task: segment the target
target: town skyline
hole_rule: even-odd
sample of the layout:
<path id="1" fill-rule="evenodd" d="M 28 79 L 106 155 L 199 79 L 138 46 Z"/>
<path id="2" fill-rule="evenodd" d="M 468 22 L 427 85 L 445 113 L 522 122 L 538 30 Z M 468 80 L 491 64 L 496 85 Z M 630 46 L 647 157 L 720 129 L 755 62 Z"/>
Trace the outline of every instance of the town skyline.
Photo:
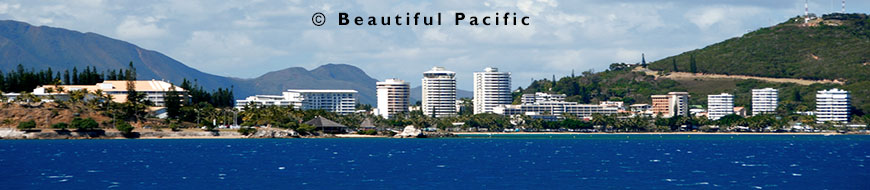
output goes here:
<path id="1" fill-rule="evenodd" d="M 224 76 L 250 78 L 272 71 L 293 67 L 313 68 L 328 63 L 350 64 L 362 68 L 375 79 L 408 78 L 433 66 L 443 66 L 458 73 L 459 89 L 472 91 L 470 77 L 477 68 L 491 66 L 513 71 L 512 89 L 527 85 L 531 79 L 545 78 L 590 70 L 601 71 L 614 62 L 637 63 L 645 53 L 647 61 L 653 61 L 682 52 L 695 49 L 763 27 L 767 27 L 803 13 L 803 1 L 773 1 L 769 2 L 743 1 L 716 2 L 674 1 L 652 2 L 644 1 L 523 1 L 447 2 L 343 2 L 334 1 L 266 3 L 223 2 L 203 8 L 206 3 L 197 1 L 150 3 L 116 1 L 110 2 L 97 1 L 83 2 L 74 1 L 49 3 L 25 1 L 0 2 L 0 19 L 18 20 L 37 25 L 67 28 L 84 32 L 93 32 L 137 44 L 145 48 L 158 51 L 202 71 Z M 446 12 L 459 10 L 477 13 L 505 11 L 518 12 L 532 17 L 532 25 L 482 28 L 458 27 L 414 27 L 342 28 L 330 25 L 315 27 L 310 22 L 312 12 L 323 12 L 330 16 L 339 11 L 370 15 L 386 15 L 408 12 Z M 818 15 L 840 11 L 839 1 L 809 1 L 810 12 Z M 870 3 L 853 1 L 847 4 L 847 12 L 866 9 Z M 407 70 L 407 73 L 390 73 L 385 67 Z M 408 80 L 412 86 L 420 86 L 420 80 Z M 239 63 L 248 66 L 245 70 L 234 69 Z M 336 22 L 335 18 L 328 18 L 328 22 Z"/>

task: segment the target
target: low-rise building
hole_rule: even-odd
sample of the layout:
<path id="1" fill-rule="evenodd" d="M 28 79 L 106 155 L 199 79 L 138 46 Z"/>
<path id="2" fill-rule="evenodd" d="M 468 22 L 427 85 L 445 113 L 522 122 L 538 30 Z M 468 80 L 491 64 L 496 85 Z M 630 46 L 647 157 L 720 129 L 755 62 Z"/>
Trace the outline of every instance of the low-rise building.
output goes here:
<path id="1" fill-rule="evenodd" d="M 357 90 L 333 90 L 311 89 L 290 89 L 279 95 L 260 95 L 250 96 L 243 100 L 236 100 L 236 109 L 242 109 L 246 106 L 291 106 L 305 110 L 313 110 L 311 109 L 323 110 L 340 114 L 349 114 L 354 112 L 356 104 L 357 94 Z"/>
<path id="2" fill-rule="evenodd" d="M 84 90 L 90 93 L 100 92 L 105 95 L 111 95 L 113 103 L 114 102 L 122 103 L 127 101 L 128 81 L 122 80 L 108 80 L 92 85 L 45 85 L 37 87 L 32 91 L 35 96 L 46 97 L 50 95 L 58 99 L 69 99 L 69 92 L 81 90 Z M 167 82 L 158 80 L 137 80 L 132 82 L 135 91 L 145 94 L 145 98 L 150 101 L 156 106 L 163 106 L 165 102 L 164 99 L 165 94 L 173 88 L 182 96 L 186 95 L 186 90 Z"/>

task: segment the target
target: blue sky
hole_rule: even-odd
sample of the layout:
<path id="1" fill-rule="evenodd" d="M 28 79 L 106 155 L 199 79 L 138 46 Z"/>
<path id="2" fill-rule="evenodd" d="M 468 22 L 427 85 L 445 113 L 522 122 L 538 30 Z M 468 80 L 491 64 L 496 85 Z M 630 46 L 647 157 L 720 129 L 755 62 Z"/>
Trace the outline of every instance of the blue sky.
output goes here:
<path id="1" fill-rule="evenodd" d="M 443 66 L 458 73 L 459 89 L 471 89 L 471 74 L 491 65 L 513 73 L 513 88 L 527 85 L 532 78 L 537 79 L 568 75 L 573 71 L 602 70 L 614 62 L 636 63 L 640 61 L 642 52 L 651 61 L 708 45 L 803 14 L 804 0 L 775 0 L 769 1 L 747 0 L 714 1 L 706 0 L 655 1 L 651 0 L 625 1 L 596 0 L 584 1 L 532 0 L 498 0 L 478 1 L 456 0 L 434 1 L 306 1 L 298 0 L 276 1 L 208 1 L 202 0 L 134 1 L 70 0 L 58 1 L 4 0 L 0 5 L 0 18 L 101 34 L 161 52 L 199 70 L 220 75 L 244 78 L 256 77 L 267 72 L 296 66 L 311 69 L 326 63 L 343 63 L 358 66 L 378 80 L 397 77 L 419 86 L 422 72 L 434 66 Z M 531 26 L 456 26 L 446 23 L 440 26 L 335 26 L 337 12 L 347 12 L 353 15 L 383 16 L 419 12 L 425 14 L 444 13 L 446 22 L 453 12 L 463 12 L 469 15 L 491 15 L 497 12 L 512 12 L 531 17 Z M 824 14 L 840 10 L 840 0 L 810 0 L 810 13 Z M 870 2 L 851 0 L 847 4 L 847 12 L 870 11 Z M 327 25 L 316 27 L 310 21 L 314 12 L 324 12 L 327 17 Z"/>

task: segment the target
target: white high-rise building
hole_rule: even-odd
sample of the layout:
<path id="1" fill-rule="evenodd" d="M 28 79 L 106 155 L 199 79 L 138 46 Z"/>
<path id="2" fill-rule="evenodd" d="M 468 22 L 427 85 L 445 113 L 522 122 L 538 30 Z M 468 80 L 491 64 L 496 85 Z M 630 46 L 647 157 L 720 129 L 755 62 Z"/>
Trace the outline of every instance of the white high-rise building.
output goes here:
<path id="1" fill-rule="evenodd" d="M 386 79 L 385 81 L 376 83 L 377 87 L 377 114 L 385 118 L 389 118 L 396 114 L 407 112 L 409 107 L 409 102 L 410 92 L 409 83 L 399 79 Z"/>
<path id="2" fill-rule="evenodd" d="M 767 114 L 772 114 L 776 112 L 778 101 L 778 90 L 771 88 L 765 88 L 763 89 L 752 89 L 752 115 Z"/>
<path id="3" fill-rule="evenodd" d="M 499 72 L 497 68 L 488 67 L 482 72 L 475 72 L 473 80 L 474 88 L 473 101 L 474 111 L 473 109 L 474 114 L 488 113 L 492 113 L 494 108 L 500 105 L 508 105 L 512 103 L 511 86 L 511 73 L 507 72 Z"/>
<path id="4" fill-rule="evenodd" d="M 818 91 L 816 97 L 816 110 L 815 114 L 817 123 L 823 123 L 827 121 L 844 123 L 848 122 L 850 114 L 849 110 L 850 100 L 850 96 L 849 92 L 841 89 L 833 88 L 834 89 Z"/>
<path id="5" fill-rule="evenodd" d="M 708 109 L 707 118 L 713 120 L 717 120 L 727 115 L 734 114 L 733 95 L 726 93 L 721 93 L 723 94 L 708 95 Z"/>
<path id="6" fill-rule="evenodd" d="M 262 105 L 291 106 L 305 110 L 318 109 L 341 114 L 349 114 L 355 111 L 357 90 L 331 90 L 309 89 L 289 89 L 281 95 L 260 95 L 250 96 L 243 100 L 236 100 L 236 108 L 241 109 L 248 105 L 258 106 Z"/>
<path id="7" fill-rule="evenodd" d="M 438 117 L 453 116 L 457 114 L 456 87 L 455 72 L 446 70 L 442 67 L 433 67 L 432 69 L 423 73 L 422 84 L 422 106 L 421 111 L 428 116 Z"/>

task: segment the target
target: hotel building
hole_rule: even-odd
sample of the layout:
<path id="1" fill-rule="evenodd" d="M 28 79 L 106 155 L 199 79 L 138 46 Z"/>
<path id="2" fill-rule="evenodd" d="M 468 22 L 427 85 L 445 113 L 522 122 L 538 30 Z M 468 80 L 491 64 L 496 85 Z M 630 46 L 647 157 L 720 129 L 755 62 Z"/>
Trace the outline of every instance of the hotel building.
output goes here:
<path id="1" fill-rule="evenodd" d="M 816 110 L 815 114 L 817 123 L 823 123 L 829 121 L 843 123 L 848 122 L 850 114 L 849 110 L 850 100 L 850 92 L 835 88 L 834 89 L 818 91 L 816 97 Z"/>
<path id="2" fill-rule="evenodd" d="M 778 101 L 778 90 L 771 88 L 765 88 L 763 89 L 752 89 L 752 115 L 767 114 L 772 114 L 776 112 Z"/>
<path id="3" fill-rule="evenodd" d="M 422 84 L 422 111 L 426 116 L 439 117 L 453 116 L 457 114 L 456 86 L 455 72 L 446 70 L 442 67 L 433 67 L 432 69 L 423 73 Z"/>
<path id="4" fill-rule="evenodd" d="M 537 102 L 542 102 L 551 101 L 560 102 L 565 100 L 566 96 L 565 94 L 552 94 L 540 92 L 536 92 L 535 94 L 523 94 L 521 97 L 521 103 L 525 105 L 528 104 L 534 104 Z"/>
<path id="5" fill-rule="evenodd" d="M 657 115 L 661 115 L 668 118 L 678 115 L 685 116 L 689 116 L 689 110 L 688 106 L 689 100 L 689 94 L 686 92 L 671 92 L 666 95 L 651 95 L 652 103 L 652 109 L 653 114 Z"/>
<path id="6" fill-rule="evenodd" d="M 727 115 L 734 114 L 734 107 L 733 102 L 734 96 L 726 93 L 721 93 L 723 94 L 708 95 L 707 102 L 708 100 L 707 118 L 711 120 L 717 120 Z"/>
<path id="7" fill-rule="evenodd" d="M 511 86 L 511 73 L 507 72 L 499 72 L 497 68 L 488 67 L 482 72 L 475 72 L 473 78 L 474 90 L 473 98 L 474 114 L 489 113 L 493 113 L 493 108 L 502 105 L 508 105 L 512 103 Z"/>
<path id="8" fill-rule="evenodd" d="M 389 118 L 396 114 L 407 112 L 409 111 L 409 107 L 410 87 L 409 83 L 399 79 L 388 79 L 384 81 L 376 83 L 377 89 L 377 114 L 385 118 Z"/>
<path id="9" fill-rule="evenodd" d="M 319 109 L 340 114 L 349 114 L 354 112 L 358 92 L 355 90 L 330 90 L 308 89 L 290 89 L 279 95 L 260 95 L 250 96 L 243 100 L 236 100 L 236 108 L 242 110 L 246 105 L 261 106 L 259 105 L 290 106 L 305 110 Z"/>
<path id="10" fill-rule="evenodd" d="M 579 104 L 575 102 L 564 102 L 564 96 L 560 99 L 554 99 L 540 98 L 532 101 L 532 98 L 520 105 L 501 105 L 494 108 L 493 113 L 504 115 L 534 115 L 538 116 L 543 115 L 550 115 L 560 117 L 564 114 L 570 114 L 579 117 L 590 117 L 594 114 L 615 114 L 619 111 L 618 107 L 611 106 L 607 104 L 596 105 L 586 104 Z M 533 94 L 527 94 L 523 97 L 541 96 L 539 97 L 554 97 L 552 94 L 543 93 L 539 93 Z M 561 97 L 558 95 L 554 95 L 557 97 Z"/>
<path id="11" fill-rule="evenodd" d="M 127 101 L 127 87 L 128 81 L 124 80 L 108 80 L 92 85 L 46 85 L 38 87 L 33 90 L 33 94 L 37 96 L 44 97 L 51 95 L 55 97 L 55 99 L 69 99 L 69 95 L 68 92 L 80 90 L 85 90 L 92 93 L 99 91 L 112 96 L 112 101 L 115 102 L 122 103 Z M 151 101 L 154 105 L 159 107 L 165 105 L 164 96 L 173 87 L 183 97 L 186 93 L 185 89 L 175 86 L 168 82 L 156 80 L 137 80 L 133 82 L 135 90 L 140 93 L 144 93 L 147 100 Z M 62 88 L 65 92 L 59 92 L 57 91 Z M 186 98 L 182 98 L 183 102 Z"/>

